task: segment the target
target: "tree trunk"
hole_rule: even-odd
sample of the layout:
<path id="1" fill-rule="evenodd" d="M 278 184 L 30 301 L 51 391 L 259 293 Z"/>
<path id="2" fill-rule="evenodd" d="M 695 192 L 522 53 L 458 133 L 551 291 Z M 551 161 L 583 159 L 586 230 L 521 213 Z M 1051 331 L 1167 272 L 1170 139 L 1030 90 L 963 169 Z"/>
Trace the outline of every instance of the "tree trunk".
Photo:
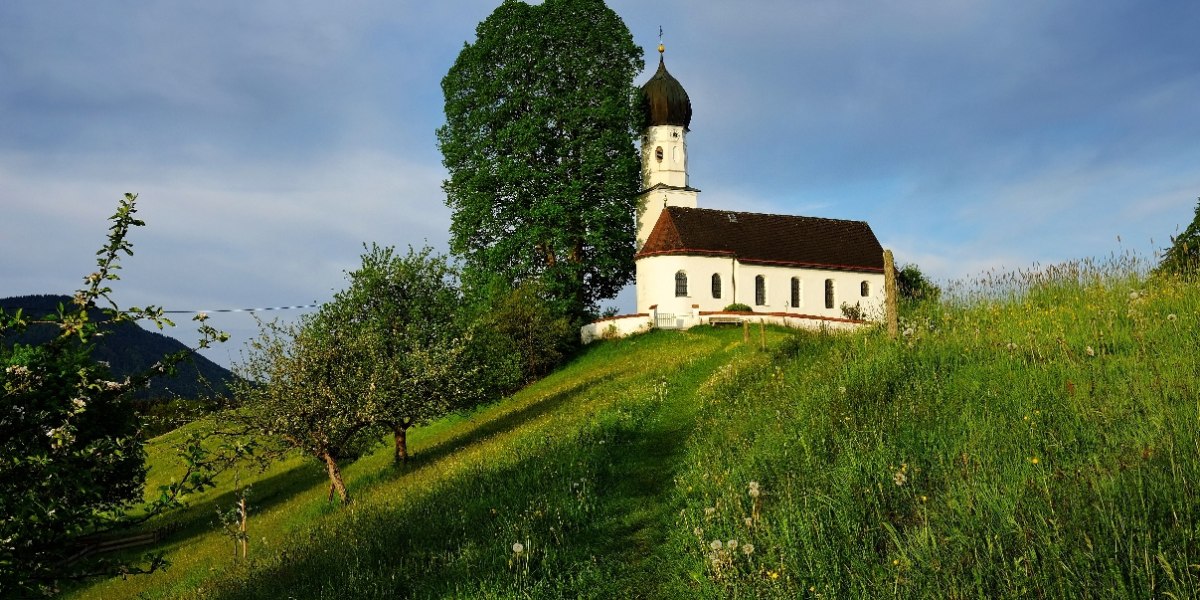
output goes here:
<path id="1" fill-rule="evenodd" d="M 398 422 L 392 424 L 394 435 L 395 444 L 394 455 L 394 464 L 407 463 L 409 457 L 407 449 L 406 433 L 410 423 L 404 422 Z"/>
<path id="2" fill-rule="evenodd" d="M 347 490 L 338 465 L 335 458 L 327 451 L 323 451 L 319 456 L 326 466 L 328 475 L 330 479 L 330 500 L 335 490 L 338 493 L 343 505 L 349 504 L 351 500 Z"/>

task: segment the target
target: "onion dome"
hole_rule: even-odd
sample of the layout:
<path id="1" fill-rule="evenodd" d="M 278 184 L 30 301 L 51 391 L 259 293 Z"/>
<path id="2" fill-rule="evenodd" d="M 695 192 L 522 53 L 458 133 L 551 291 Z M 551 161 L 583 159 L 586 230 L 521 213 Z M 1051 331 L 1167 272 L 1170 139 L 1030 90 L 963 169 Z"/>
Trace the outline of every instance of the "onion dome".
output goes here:
<path id="1" fill-rule="evenodd" d="M 665 48 L 660 44 L 658 48 L 660 55 L 660 62 L 657 72 L 642 87 L 645 126 L 668 125 L 681 126 L 688 131 L 692 114 L 690 100 L 682 85 L 666 70 L 662 55 Z"/>

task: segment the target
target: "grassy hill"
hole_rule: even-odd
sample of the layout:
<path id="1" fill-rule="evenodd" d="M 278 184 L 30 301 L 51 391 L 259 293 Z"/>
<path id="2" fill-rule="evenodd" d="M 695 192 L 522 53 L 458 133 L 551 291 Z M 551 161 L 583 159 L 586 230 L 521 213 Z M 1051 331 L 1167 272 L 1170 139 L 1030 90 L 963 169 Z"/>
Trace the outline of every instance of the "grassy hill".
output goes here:
<path id="1" fill-rule="evenodd" d="M 191 510 L 168 517 L 177 528 L 164 545 L 174 566 L 164 573 L 94 584 L 69 595 L 78 598 L 446 598 L 518 598 L 1199 597 L 1200 585 L 1200 292 L 1195 283 L 1173 280 L 1147 281 L 1129 267 L 1083 263 L 1037 273 L 995 277 L 908 316 L 896 341 L 876 331 L 834 337 L 769 329 L 745 342 L 739 330 L 664 331 L 594 345 L 565 368 L 502 402 L 419 429 L 409 437 L 416 455 L 409 466 L 394 470 L 386 447 L 344 469 L 356 503 L 345 509 L 326 502 L 326 483 L 317 464 L 298 457 L 263 474 L 244 471 L 238 482 L 250 485 L 250 558 L 236 559 L 214 516 L 234 503 L 233 481 L 194 500 Z M 151 479 L 167 477 L 168 435 L 153 443 Z"/>

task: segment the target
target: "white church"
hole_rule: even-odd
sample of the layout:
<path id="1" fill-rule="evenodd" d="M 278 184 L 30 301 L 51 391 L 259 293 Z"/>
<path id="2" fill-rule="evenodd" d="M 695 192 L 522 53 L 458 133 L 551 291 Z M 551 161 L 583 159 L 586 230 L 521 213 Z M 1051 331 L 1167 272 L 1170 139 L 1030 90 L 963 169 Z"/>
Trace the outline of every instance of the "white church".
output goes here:
<path id="1" fill-rule="evenodd" d="M 637 216 L 636 313 L 597 321 L 584 327 L 580 333 L 585 344 L 599 337 L 621 336 L 654 328 L 685 329 L 697 325 L 751 321 L 802 328 L 852 329 L 870 320 L 882 320 L 885 300 L 883 248 L 866 222 L 810 217 L 739 212 L 698 208 L 699 190 L 689 184 L 687 135 L 692 117 L 691 101 L 681 84 L 666 71 L 661 43 L 659 69 L 643 86 L 646 122 L 642 138 L 643 183 Z M 730 304 L 748 305 L 751 311 L 725 311 Z"/>

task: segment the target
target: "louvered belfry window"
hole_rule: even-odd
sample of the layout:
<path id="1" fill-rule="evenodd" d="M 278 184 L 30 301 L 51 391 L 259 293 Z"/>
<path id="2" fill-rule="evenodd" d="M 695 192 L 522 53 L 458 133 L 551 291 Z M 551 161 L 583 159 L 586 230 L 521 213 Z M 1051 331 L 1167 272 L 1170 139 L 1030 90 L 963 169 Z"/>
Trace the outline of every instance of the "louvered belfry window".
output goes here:
<path id="1" fill-rule="evenodd" d="M 675 297 L 685 297 L 688 295 L 687 284 L 687 276 L 685 272 L 681 270 L 675 274 Z"/>

